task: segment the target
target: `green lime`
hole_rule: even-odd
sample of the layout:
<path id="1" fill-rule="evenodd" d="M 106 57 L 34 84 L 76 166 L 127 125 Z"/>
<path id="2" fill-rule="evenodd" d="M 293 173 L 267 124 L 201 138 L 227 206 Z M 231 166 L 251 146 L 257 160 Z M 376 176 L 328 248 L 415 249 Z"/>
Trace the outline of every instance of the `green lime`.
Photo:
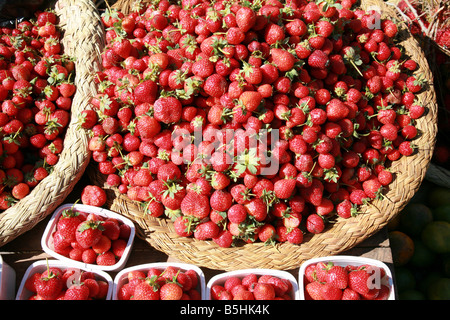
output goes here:
<path id="1" fill-rule="evenodd" d="M 424 268 L 432 266 L 434 262 L 435 264 L 436 258 L 436 253 L 430 250 L 422 241 L 418 239 L 414 239 L 414 252 L 409 262 L 413 267 L 420 268 Z"/>
<path id="2" fill-rule="evenodd" d="M 435 252 L 440 254 L 445 253 L 450 253 L 450 223 L 443 221 L 433 221 L 427 225 L 424 229 L 422 233 L 422 240 L 425 245 L 431 250 Z"/>
<path id="3" fill-rule="evenodd" d="M 428 202 L 430 206 L 435 208 L 438 207 L 446 205 L 450 205 L 450 189 L 442 187 L 437 186 L 432 189 L 429 194 L 428 198 Z"/>
<path id="4" fill-rule="evenodd" d="M 443 221 L 450 222 L 450 205 L 446 205 L 435 208 L 433 211 L 433 214 L 434 220 L 439 221 Z"/>
<path id="5" fill-rule="evenodd" d="M 426 203 L 428 198 L 429 198 L 430 191 L 435 187 L 432 183 L 426 180 L 423 180 L 419 188 L 411 199 L 409 203 Z"/>
<path id="6" fill-rule="evenodd" d="M 410 203 L 404 208 L 400 214 L 400 230 L 404 231 L 407 234 L 412 237 L 419 236 L 426 225 L 433 221 L 433 217 L 432 210 L 427 206 L 423 204 L 419 203 Z"/>
<path id="7" fill-rule="evenodd" d="M 405 267 L 395 267 L 395 281 L 397 288 L 397 292 L 402 292 L 408 290 L 415 289 L 416 284 L 416 280 L 412 271 Z"/>
<path id="8" fill-rule="evenodd" d="M 394 266 L 403 266 L 408 263 L 412 256 L 414 252 L 414 243 L 412 239 L 408 235 L 403 232 L 396 230 L 397 231 L 392 231 L 388 233 L 391 250 Z"/>
<path id="9" fill-rule="evenodd" d="M 431 285 L 428 289 L 428 299 L 431 300 L 450 300 L 450 278 L 446 278 L 442 277 L 443 278 L 440 278 Z"/>
<path id="10" fill-rule="evenodd" d="M 442 273 L 437 271 L 430 271 L 423 275 L 424 276 L 417 281 L 418 290 L 419 290 L 426 295 L 429 289 L 434 283 L 436 281 L 442 277 Z"/>
<path id="11" fill-rule="evenodd" d="M 446 277 L 450 277 L 450 254 L 447 254 L 442 257 L 442 266 L 443 272 Z"/>
<path id="12" fill-rule="evenodd" d="M 409 289 L 399 293 L 399 300 L 426 300 L 426 296 L 421 292 L 417 290 L 413 289 Z"/>

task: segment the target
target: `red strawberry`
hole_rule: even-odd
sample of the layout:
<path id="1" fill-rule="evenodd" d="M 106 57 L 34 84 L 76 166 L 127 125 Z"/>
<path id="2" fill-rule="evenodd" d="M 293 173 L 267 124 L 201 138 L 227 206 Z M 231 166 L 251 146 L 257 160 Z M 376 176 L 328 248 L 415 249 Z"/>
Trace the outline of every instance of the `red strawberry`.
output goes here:
<path id="1" fill-rule="evenodd" d="M 255 300 L 273 300 L 276 296 L 274 287 L 271 284 L 267 283 L 257 283 L 253 289 L 253 293 Z"/>
<path id="2" fill-rule="evenodd" d="M 360 294 L 367 294 L 369 291 L 369 279 L 370 275 L 364 270 L 357 270 L 349 272 L 348 281 L 348 287 L 356 292 Z"/>
<path id="3" fill-rule="evenodd" d="M 204 222 L 197 225 L 194 232 L 194 238 L 198 239 L 199 240 L 205 240 L 214 238 L 218 235 L 220 230 L 218 225 L 215 223 L 211 221 L 206 221 L 208 222 Z"/>
<path id="4" fill-rule="evenodd" d="M 326 68 L 329 64 L 329 59 L 327 54 L 320 50 L 315 50 L 309 55 L 308 60 L 308 65 L 314 68 L 322 69 Z"/>
<path id="5" fill-rule="evenodd" d="M 76 230 L 79 225 L 83 220 L 78 211 L 70 209 L 63 211 L 56 225 L 57 229 L 66 240 L 72 243 L 75 239 L 75 234 Z"/>
<path id="6" fill-rule="evenodd" d="M 75 234 L 76 240 L 81 247 L 86 248 L 90 248 L 100 240 L 102 233 L 103 229 L 102 225 L 103 221 L 85 220 L 78 225 L 77 229 Z"/>
<path id="7" fill-rule="evenodd" d="M 141 83 L 135 87 L 134 91 L 134 95 L 137 100 L 142 103 L 143 102 L 154 103 L 157 97 L 157 93 L 158 89 L 157 85 L 154 81 L 150 80 L 146 80 Z"/>
<path id="8" fill-rule="evenodd" d="M 244 91 L 239 97 L 239 101 L 240 101 L 247 111 L 252 112 L 256 110 L 258 108 L 262 101 L 262 96 L 260 92 L 256 91 Z"/>
<path id="9" fill-rule="evenodd" d="M 203 88 L 204 92 L 210 96 L 215 97 L 221 97 L 227 90 L 227 80 L 222 76 L 218 74 L 213 74 L 207 78 L 204 83 Z"/>
<path id="10" fill-rule="evenodd" d="M 340 289 L 344 289 L 347 287 L 348 281 L 348 276 L 347 272 L 344 267 L 336 265 L 335 265 L 329 269 L 326 276 L 326 282 Z"/>
<path id="11" fill-rule="evenodd" d="M 210 211 L 210 206 L 208 197 L 204 195 L 193 192 L 188 192 L 181 202 L 181 211 L 184 215 L 197 217 L 197 218 L 201 219 L 205 218 L 209 215 Z"/>
<path id="12" fill-rule="evenodd" d="M 296 181 L 295 179 L 281 179 L 277 181 L 276 181 L 274 185 L 274 191 L 277 198 L 282 199 L 287 199 L 292 196 L 293 193 L 295 189 Z"/>
<path id="13" fill-rule="evenodd" d="M 236 23 L 239 29 L 243 32 L 247 32 L 255 25 L 256 21 L 256 14 L 251 8 L 247 7 L 242 7 L 237 10 L 237 11 L 235 15 L 236 17 Z"/>
<path id="14" fill-rule="evenodd" d="M 64 300 L 88 300 L 90 291 L 88 286 L 84 284 L 73 284 L 66 290 L 64 296 Z"/>
<path id="15" fill-rule="evenodd" d="M 340 289 L 329 283 L 326 283 L 322 285 L 321 292 L 321 297 L 325 300 L 341 300 L 343 292 L 342 293 L 342 289 Z"/>
<path id="16" fill-rule="evenodd" d="M 143 116 L 139 118 L 136 124 L 138 130 L 140 135 L 143 139 L 152 138 L 161 131 L 161 126 L 159 122 L 153 117 L 145 115 L 143 115 Z"/>
<path id="17" fill-rule="evenodd" d="M 361 300 L 361 296 L 356 292 L 353 290 L 349 288 L 345 288 L 343 292 L 341 300 Z"/>
<path id="18" fill-rule="evenodd" d="M 36 288 L 36 292 L 42 299 L 47 300 L 53 300 L 59 295 L 63 288 L 64 284 L 60 276 L 50 271 L 46 275 L 42 274 L 40 278 L 36 282 L 35 286 Z"/>
<path id="19" fill-rule="evenodd" d="M 289 52 L 285 50 L 277 48 L 272 48 L 271 51 L 272 61 L 275 65 L 281 72 L 285 72 L 290 70 L 294 67 L 295 61 L 295 59 L 293 55 Z"/>
<path id="20" fill-rule="evenodd" d="M 182 105 L 180 101 L 174 97 L 161 97 L 156 100 L 153 107 L 154 111 L 154 118 L 159 121 L 167 124 L 174 123 L 178 122 L 181 118 L 182 109 Z"/>
<path id="21" fill-rule="evenodd" d="M 305 288 L 306 294 L 306 299 L 309 300 L 323 300 L 322 293 L 322 289 L 323 285 L 321 282 L 315 281 L 307 284 L 306 284 Z"/>

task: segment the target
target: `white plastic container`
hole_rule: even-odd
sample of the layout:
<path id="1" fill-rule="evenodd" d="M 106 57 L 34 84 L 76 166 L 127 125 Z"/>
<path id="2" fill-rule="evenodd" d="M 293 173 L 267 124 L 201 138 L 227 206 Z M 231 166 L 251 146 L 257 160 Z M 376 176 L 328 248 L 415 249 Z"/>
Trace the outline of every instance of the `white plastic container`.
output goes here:
<path id="1" fill-rule="evenodd" d="M 73 269 L 83 271 L 91 272 L 95 274 L 96 280 L 102 280 L 108 282 L 108 291 L 106 296 L 106 300 L 111 300 L 112 293 L 113 289 L 113 281 L 110 275 L 104 271 L 98 270 L 94 270 L 86 268 L 80 268 L 71 264 L 66 263 L 62 261 L 54 260 L 40 260 L 31 264 L 27 269 L 22 280 L 16 295 L 16 300 L 27 300 L 35 294 L 27 289 L 26 290 L 25 284 L 28 278 L 32 275 L 37 272 L 41 273 L 47 270 L 47 262 L 49 267 L 57 267 L 64 271 L 68 269 Z"/>
<path id="2" fill-rule="evenodd" d="M 15 290 L 16 275 L 15 270 L 6 263 L 5 263 L 0 254 L 0 300 L 14 300 Z"/>
<path id="3" fill-rule="evenodd" d="M 114 285 L 113 289 L 112 300 L 118 300 L 118 292 L 121 287 L 128 282 L 127 278 L 128 272 L 138 270 L 147 273 L 149 269 L 154 268 L 162 271 L 169 266 L 172 266 L 177 268 L 184 272 L 184 271 L 193 270 L 197 273 L 199 281 L 196 289 L 200 292 L 201 300 L 205 300 L 205 277 L 203 271 L 198 267 L 194 265 L 190 264 L 181 263 L 165 262 L 160 262 L 158 263 L 153 263 L 137 265 L 132 267 L 126 268 L 122 270 L 115 276 L 114 281 Z"/>
<path id="4" fill-rule="evenodd" d="M 286 271 L 277 270 L 271 269 L 257 269 L 246 269 L 231 271 L 219 274 L 214 276 L 208 281 L 206 291 L 206 300 L 211 300 L 211 288 L 215 285 L 223 285 L 228 278 L 238 276 L 236 277 L 242 278 L 250 274 L 254 274 L 258 276 L 266 275 L 270 275 L 275 276 L 281 279 L 285 279 L 289 281 L 292 285 L 292 290 L 289 294 L 292 300 L 299 300 L 298 291 L 298 284 L 296 278 L 290 273 Z"/>
<path id="5" fill-rule="evenodd" d="M 369 258 L 363 257 L 340 255 L 334 256 L 329 256 L 311 259 L 304 262 L 301 266 L 299 270 L 299 290 L 300 300 L 305 300 L 305 276 L 305 269 L 310 265 L 315 264 L 319 262 L 331 262 L 335 265 L 344 267 L 348 265 L 358 266 L 365 265 L 370 265 L 376 267 L 382 268 L 385 272 L 385 276 L 380 279 L 373 279 L 379 284 L 388 286 L 390 288 L 390 292 L 388 300 L 395 300 L 395 293 L 393 280 L 392 273 L 389 267 L 384 263 L 378 260 Z"/>
<path id="6" fill-rule="evenodd" d="M 130 254 L 135 235 L 135 227 L 132 221 L 123 216 L 106 209 L 82 204 L 72 204 L 65 204 L 57 208 L 54 212 L 44 232 L 41 241 L 41 245 L 44 251 L 55 258 L 80 268 L 87 268 L 95 270 L 114 271 L 121 269 L 125 266 Z M 53 234 L 56 230 L 58 220 L 64 210 L 72 208 L 72 206 L 74 210 L 87 213 L 93 213 L 103 217 L 114 218 L 121 221 L 125 224 L 129 226 L 131 230 L 127 245 L 121 258 L 116 264 L 109 266 L 105 266 L 94 264 L 89 264 L 71 259 L 58 253 L 53 250 Z"/>

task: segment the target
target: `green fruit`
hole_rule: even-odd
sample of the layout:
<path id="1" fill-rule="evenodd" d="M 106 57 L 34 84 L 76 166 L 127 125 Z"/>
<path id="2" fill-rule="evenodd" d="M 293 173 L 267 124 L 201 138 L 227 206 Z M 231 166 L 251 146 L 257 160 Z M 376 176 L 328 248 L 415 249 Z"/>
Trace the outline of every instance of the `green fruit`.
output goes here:
<path id="1" fill-rule="evenodd" d="M 417 290 L 413 289 L 410 289 L 399 293 L 399 300 L 426 300 L 426 296 L 421 292 Z"/>
<path id="2" fill-rule="evenodd" d="M 442 266 L 443 272 L 446 277 L 450 277 L 450 254 L 446 254 L 448 255 L 444 255 L 444 257 L 442 257 Z"/>
<path id="3" fill-rule="evenodd" d="M 431 285 L 428 289 L 428 299 L 431 300 L 450 300 L 450 278 L 440 278 Z"/>
<path id="4" fill-rule="evenodd" d="M 412 239 L 408 235 L 403 232 L 396 230 L 398 231 L 392 231 L 388 233 L 391 250 L 394 266 L 403 266 L 408 263 L 412 256 L 414 252 L 414 243 Z"/>
<path id="5" fill-rule="evenodd" d="M 450 205 L 450 189 L 442 187 L 434 187 L 430 192 L 428 197 L 428 201 L 429 205 L 435 208 L 438 207 L 446 205 Z"/>
<path id="6" fill-rule="evenodd" d="M 436 253 L 430 250 L 422 241 L 418 239 L 414 239 L 414 252 L 409 262 L 413 267 L 420 268 L 425 268 L 431 266 L 435 263 L 436 259 Z"/>
<path id="7" fill-rule="evenodd" d="M 416 281 L 413 273 L 408 268 L 404 267 L 395 267 L 395 280 L 397 288 L 397 292 L 402 292 L 408 290 L 414 289 L 416 285 Z"/>
<path id="8" fill-rule="evenodd" d="M 426 180 L 423 180 L 419 188 L 411 199 L 409 203 L 426 203 L 429 196 L 430 190 L 434 189 L 434 184 Z"/>
<path id="9" fill-rule="evenodd" d="M 444 205 L 446 206 L 441 206 L 434 209 L 433 212 L 433 216 L 434 220 L 439 221 L 443 221 L 450 222 L 450 205 Z"/>
<path id="10" fill-rule="evenodd" d="M 442 221 L 433 221 L 427 225 L 424 229 L 422 233 L 422 240 L 425 245 L 431 250 L 437 253 L 441 254 L 450 252 L 450 223 Z"/>
<path id="11" fill-rule="evenodd" d="M 400 214 L 400 229 L 410 236 L 414 237 L 420 235 L 422 231 L 426 225 L 433 221 L 433 215 L 431 209 L 423 204 L 417 203 L 409 203 Z"/>
<path id="12" fill-rule="evenodd" d="M 427 293 L 429 289 L 434 283 L 435 282 L 442 277 L 442 273 L 437 271 L 429 271 L 427 274 L 423 275 L 423 277 L 417 281 L 418 289 L 419 290 L 425 294 L 427 294 Z"/>

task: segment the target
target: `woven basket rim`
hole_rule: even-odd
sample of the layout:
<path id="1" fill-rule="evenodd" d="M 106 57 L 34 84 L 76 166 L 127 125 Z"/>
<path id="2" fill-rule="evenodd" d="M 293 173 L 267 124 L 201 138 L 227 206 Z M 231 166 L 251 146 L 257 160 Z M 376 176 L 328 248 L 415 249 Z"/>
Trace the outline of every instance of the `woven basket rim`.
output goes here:
<path id="1" fill-rule="evenodd" d="M 138 224 L 140 230 L 137 234 L 155 248 L 179 260 L 213 269 L 226 270 L 232 270 L 248 268 L 264 268 L 288 270 L 296 268 L 304 261 L 310 258 L 337 254 L 352 248 L 384 227 L 390 220 L 396 216 L 412 197 L 419 187 L 424 177 L 430 162 L 436 139 L 437 125 L 437 111 L 436 98 L 432 81 L 430 81 L 428 89 L 418 94 L 419 99 L 425 104 L 429 112 L 417 121 L 417 126 L 421 132 L 421 136 L 414 141 L 419 147 L 419 152 L 409 157 L 403 157 L 392 165 L 391 170 L 397 176 L 385 196 L 385 200 L 376 200 L 369 204 L 361 207 L 362 213 L 353 218 L 347 219 L 337 218 L 336 223 L 329 225 L 325 231 L 317 235 L 306 234 L 303 243 L 299 245 L 284 243 L 273 247 L 260 243 L 245 244 L 239 247 L 221 248 L 212 241 L 201 241 L 176 235 L 171 220 L 145 216 L 137 203 L 128 199 L 126 195 L 120 194 L 117 189 L 111 188 L 105 183 L 105 179 L 95 170 L 88 170 L 91 181 L 104 187 L 108 192 L 108 199 L 107 206 L 112 210 L 128 216 Z M 409 54 L 418 62 L 419 68 L 418 73 L 424 74 L 427 79 L 432 80 L 432 76 L 426 59 L 418 44 L 408 31 L 405 31 L 405 38 L 401 43 Z M 361 2 L 364 9 L 377 7 L 381 9 L 383 16 L 395 17 L 396 13 L 379 0 L 369 0 Z"/>
<path id="2" fill-rule="evenodd" d="M 79 113 L 87 107 L 90 96 L 95 92 L 95 88 L 92 71 L 98 69 L 100 65 L 99 54 L 83 55 L 87 53 L 97 52 L 101 50 L 93 47 L 103 45 L 103 34 L 101 21 L 95 6 L 90 0 L 57 0 L 51 7 L 60 18 L 60 26 L 63 31 L 62 44 L 65 49 L 64 53 L 75 58 L 76 75 L 74 80 L 77 88 L 72 100 L 71 119 L 64 137 L 64 146 L 58 162 L 54 167 L 52 172 L 44 179 L 24 198 L 19 201 L 13 206 L 0 213 L 0 246 L 4 245 L 35 226 L 61 204 L 82 176 L 89 162 L 90 154 L 87 146 L 88 132 L 77 128 L 77 118 Z"/>

